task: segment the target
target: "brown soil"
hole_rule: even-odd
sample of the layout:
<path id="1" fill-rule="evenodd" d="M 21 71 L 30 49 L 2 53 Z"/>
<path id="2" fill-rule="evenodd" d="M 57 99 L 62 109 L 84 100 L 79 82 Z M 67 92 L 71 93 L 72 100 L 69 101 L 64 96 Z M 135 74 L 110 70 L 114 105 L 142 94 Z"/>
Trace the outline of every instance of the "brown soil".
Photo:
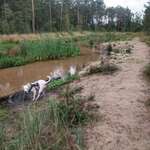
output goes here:
<path id="1" fill-rule="evenodd" d="M 94 124 L 89 126 L 86 133 L 86 144 L 88 150 L 150 150 L 150 113 L 148 109 L 145 105 L 145 102 L 148 97 L 148 86 L 143 78 L 142 74 L 142 70 L 145 65 L 149 60 L 148 57 L 150 48 L 144 43 L 140 42 L 138 38 L 137 38 L 129 42 L 134 45 L 134 50 L 132 54 L 123 63 L 119 64 L 122 70 L 113 75 L 96 75 L 90 76 L 83 78 L 79 84 L 83 86 L 84 88 L 83 94 L 95 93 L 96 102 L 100 105 L 99 112 L 102 116 L 102 119 Z"/>

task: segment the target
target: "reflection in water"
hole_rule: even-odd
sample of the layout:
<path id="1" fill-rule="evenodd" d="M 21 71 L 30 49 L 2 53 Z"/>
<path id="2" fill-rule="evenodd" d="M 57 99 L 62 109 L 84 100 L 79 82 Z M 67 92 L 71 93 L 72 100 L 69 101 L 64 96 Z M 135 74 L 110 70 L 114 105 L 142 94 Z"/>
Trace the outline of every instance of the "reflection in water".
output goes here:
<path id="1" fill-rule="evenodd" d="M 53 71 L 59 68 L 63 68 L 64 70 L 68 70 L 68 69 L 71 65 L 75 65 L 79 68 L 88 63 L 97 59 L 98 59 L 98 55 L 94 53 L 92 53 L 90 49 L 83 47 L 85 48 L 81 48 L 81 56 L 80 56 L 69 58 L 58 60 L 53 60 L 42 62 L 38 62 L 19 67 L 10 68 L 6 69 L 1 69 L 0 72 L 0 97 L 3 96 L 5 96 L 22 88 L 22 85 L 26 84 L 26 83 L 34 81 L 34 80 L 45 79 L 47 75 L 48 75 Z"/>

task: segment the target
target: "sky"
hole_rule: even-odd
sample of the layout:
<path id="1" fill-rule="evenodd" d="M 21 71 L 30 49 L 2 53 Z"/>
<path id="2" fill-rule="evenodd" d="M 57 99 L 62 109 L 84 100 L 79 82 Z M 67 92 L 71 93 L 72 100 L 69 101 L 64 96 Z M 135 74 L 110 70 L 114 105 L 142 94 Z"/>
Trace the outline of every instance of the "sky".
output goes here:
<path id="1" fill-rule="evenodd" d="M 142 13 L 144 9 L 144 4 L 145 4 L 149 1 L 147 0 L 104 0 L 105 3 L 107 7 L 113 6 L 116 7 L 114 6 L 120 5 L 124 7 L 129 7 L 127 8 L 131 9 L 132 12 L 141 12 Z"/>

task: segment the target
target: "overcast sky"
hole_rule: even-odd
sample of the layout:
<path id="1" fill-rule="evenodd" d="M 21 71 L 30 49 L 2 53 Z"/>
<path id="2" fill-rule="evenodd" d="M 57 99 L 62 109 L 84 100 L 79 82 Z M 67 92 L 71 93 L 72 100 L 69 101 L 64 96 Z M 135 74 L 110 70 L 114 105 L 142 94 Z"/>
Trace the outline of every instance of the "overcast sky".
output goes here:
<path id="1" fill-rule="evenodd" d="M 145 3 L 149 1 L 147 0 L 104 0 L 105 3 L 107 7 L 121 5 L 121 6 L 130 8 L 133 12 L 142 12 L 144 9 L 144 4 L 147 4 Z"/>

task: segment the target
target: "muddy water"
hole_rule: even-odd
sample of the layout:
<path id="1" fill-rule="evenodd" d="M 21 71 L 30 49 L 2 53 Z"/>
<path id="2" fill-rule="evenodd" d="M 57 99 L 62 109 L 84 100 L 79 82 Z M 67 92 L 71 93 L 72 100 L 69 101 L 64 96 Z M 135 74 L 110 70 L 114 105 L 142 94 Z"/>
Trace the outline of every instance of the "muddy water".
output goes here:
<path id="1" fill-rule="evenodd" d="M 23 87 L 21 86 L 27 83 L 36 80 L 41 79 L 45 79 L 46 76 L 56 69 L 60 67 L 66 70 L 68 69 L 70 65 L 75 65 L 79 67 L 86 64 L 90 62 L 98 59 L 98 54 L 93 53 L 90 49 L 83 47 L 81 49 L 81 55 L 76 57 L 69 58 L 58 60 L 53 60 L 42 62 L 38 62 L 19 67 L 10 68 L 6 69 L 0 69 L 0 97 L 5 96 L 14 92 L 17 91 Z"/>

